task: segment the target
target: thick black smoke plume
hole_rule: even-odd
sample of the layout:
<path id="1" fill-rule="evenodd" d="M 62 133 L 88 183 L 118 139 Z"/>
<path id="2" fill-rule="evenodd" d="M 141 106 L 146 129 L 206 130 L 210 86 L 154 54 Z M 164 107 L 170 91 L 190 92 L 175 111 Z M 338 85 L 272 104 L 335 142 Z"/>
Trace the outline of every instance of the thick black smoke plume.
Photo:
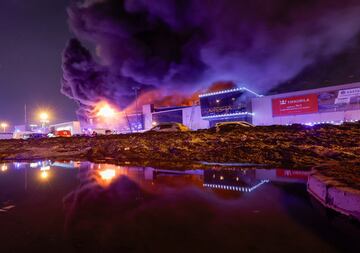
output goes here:
<path id="1" fill-rule="evenodd" d="M 134 99 L 133 86 L 139 86 L 143 91 L 159 88 L 164 96 L 174 91 L 190 94 L 199 89 L 205 88 L 215 81 L 230 80 L 258 91 L 265 92 L 280 83 L 290 79 L 300 72 L 303 68 L 320 58 L 335 54 L 351 44 L 360 30 L 360 2 L 356 0 L 267 0 L 220 0 L 88 0 L 78 1 L 72 0 L 68 10 L 70 26 L 78 38 L 93 43 L 96 48 L 96 62 L 78 40 L 71 40 L 64 52 L 63 61 L 64 78 L 62 89 L 63 93 L 79 102 L 85 111 L 91 108 L 93 104 L 99 100 L 105 99 L 123 108 Z"/>

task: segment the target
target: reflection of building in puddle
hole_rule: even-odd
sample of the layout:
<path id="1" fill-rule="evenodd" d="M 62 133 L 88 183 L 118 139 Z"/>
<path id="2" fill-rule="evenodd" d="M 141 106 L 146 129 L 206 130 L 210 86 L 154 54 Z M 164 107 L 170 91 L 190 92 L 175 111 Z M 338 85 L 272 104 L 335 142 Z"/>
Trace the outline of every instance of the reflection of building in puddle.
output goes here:
<path id="1" fill-rule="evenodd" d="M 45 161 L 41 161 L 33 162 L 29 163 L 29 167 L 32 168 L 37 168 L 41 167 L 45 165 L 48 165 L 52 167 L 68 168 L 69 169 L 80 168 L 82 164 L 88 164 L 87 162 L 73 161 L 57 161 L 53 162 L 49 160 L 43 160 Z M 20 168 L 28 164 L 26 163 L 20 163 L 16 162 L 14 164 L 16 168 Z"/>
<path id="2" fill-rule="evenodd" d="M 39 161 L 28 163 L 30 164 L 24 163 L 14 163 L 14 164 L 16 168 L 20 168 L 24 166 L 24 165 L 27 166 L 27 165 L 31 168 L 37 168 L 41 167 L 40 168 L 48 166 L 51 166 L 51 161 L 49 160 L 42 160 L 44 161 Z"/>
<path id="3" fill-rule="evenodd" d="M 247 192 L 251 192 L 253 191 L 262 185 L 270 181 L 266 179 L 260 179 L 256 178 L 256 170 L 204 170 L 204 182 L 203 186 L 207 188 L 213 188 L 217 189 L 234 191 Z"/>
<path id="4" fill-rule="evenodd" d="M 179 180 L 186 177 L 186 181 L 190 178 L 187 176 L 192 176 L 197 177 L 202 179 L 203 171 L 197 170 L 183 171 L 175 170 L 171 170 L 157 169 L 150 167 L 142 167 L 120 166 L 109 164 L 90 164 L 89 168 L 91 173 L 87 176 L 94 176 L 97 183 L 103 186 L 107 186 L 116 180 L 121 176 L 126 176 L 132 180 L 139 183 L 149 183 L 153 184 L 154 182 L 158 181 L 162 184 L 167 184 L 172 181 L 175 181 L 175 176 Z"/>
<path id="5" fill-rule="evenodd" d="M 38 162 L 31 162 L 30 164 L 30 168 L 37 168 L 41 166 L 41 162 L 40 161 Z"/>
<path id="6" fill-rule="evenodd" d="M 308 172 L 306 171 L 285 170 L 275 169 L 252 169 L 227 168 L 203 170 L 167 170 L 148 167 L 135 167 L 119 166 L 108 164 L 91 164 L 90 169 L 94 171 L 96 175 L 98 183 L 102 185 L 108 185 L 120 176 L 125 175 L 137 182 L 148 182 L 164 184 L 187 182 L 191 181 L 197 183 L 200 179 L 202 187 L 233 191 L 244 192 L 251 192 L 253 191 L 262 185 L 271 181 L 275 182 L 306 183 Z"/>
<path id="7" fill-rule="evenodd" d="M 82 162 L 78 161 L 61 161 L 63 162 L 56 161 L 51 164 L 51 166 L 65 168 L 72 169 L 76 168 L 80 168 L 82 164 Z"/>
<path id="8" fill-rule="evenodd" d="M 30 163 L 30 167 L 35 168 L 40 168 L 40 178 L 45 181 L 50 177 L 50 168 L 66 168 L 73 169 L 78 168 L 79 178 L 94 180 L 98 184 L 102 186 L 108 186 L 118 178 L 124 175 L 139 183 L 156 183 L 168 185 L 183 185 L 190 183 L 203 187 L 241 192 L 251 192 L 262 185 L 271 181 L 278 182 L 293 182 L 306 183 L 308 172 L 304 171 L 300 171 L 276 169 L 259 169 L 249 168 L 227 167 L 223 168 L 213 167 L 211 169 L 199 170 L 182 170 L 160 169 L 149 167 L 141 167 L 121 166 L 110 164 L 96 164 L 88 162 L 66 161 L 57 162 L 43 161 Z M 4 167 L 0 170 L 4 171 Z"/>
<path id="9" fill-rule="evenodd" d="M 256 172 L 256 178 L 259 179 L 267 179 L 274 182 L 295 183 L 306 183 L 307 181 L 308 176 L 310 172 L 308 171 L 295 170 L 277 169 L 257 169 Z"/>
<path id="10" fill-rule="evenodd" d="M 14 167 L 12 168 L 19 169 L 26 168 L 29 164 L 26 162 L 14 162 L 13 165 Z"/>

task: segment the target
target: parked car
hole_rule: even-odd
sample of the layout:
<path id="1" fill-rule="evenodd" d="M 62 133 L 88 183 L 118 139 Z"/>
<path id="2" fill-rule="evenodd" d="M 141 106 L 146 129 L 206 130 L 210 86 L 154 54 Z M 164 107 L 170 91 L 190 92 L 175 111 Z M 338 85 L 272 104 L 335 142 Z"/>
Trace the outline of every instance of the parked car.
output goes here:
<path id="1" fill-rule="evenodd" d="M 13 134 L 13 139 L 27 139 L 29 134 L 30 134 L 34 133 L 29 131 L 24 132 L 20 131 L 15 131 Z"/>
<path id="2" fill-rule="evenodd" d="M 25 140 L 30 139 L 38 139 L 47 138 L 47 134 L 39 133 L 26 133 L 28 134 L 24 134 L 22 138 Z"/>
<path id="3" fill-rule="evenodd" d="M 97 128 L 99 129 L 94 129 L 91 135 L 92 136 L 105 135 L 109 135 L 114 134 L 114 131 L 107 129 L 103 129 Z"/>
<path id="4" fill-rule="evenodd" d="M 89 137 L 89 135 L 87 134 L 74 134 L 71 136 L 76 137 Z"/>
<path id="5" fill-rule="evenodd" d="M 161 123 L 155 126 L 148 131 L 153 132 L 181 132 L 190 131 L 190 129 L 186 126 L 180 123 L 173 122 L 169 122 L 167 123 Z"/>
<path id="6" fill-rule="evenodd" d="M 236 121 L 232 122 L 225 122 L 217 123 L 215 126 L 216 132 L 223 131 L 229 131 L 240 128 L 244 128 L 255 127 L 252 124 L 245 121 Z"/>

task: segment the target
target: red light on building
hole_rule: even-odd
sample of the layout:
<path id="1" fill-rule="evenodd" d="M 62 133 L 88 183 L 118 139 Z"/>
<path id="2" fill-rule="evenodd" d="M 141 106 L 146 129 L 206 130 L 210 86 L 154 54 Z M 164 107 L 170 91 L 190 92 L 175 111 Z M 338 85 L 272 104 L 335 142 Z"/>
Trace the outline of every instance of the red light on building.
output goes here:
<path id="1" fill-rule="evenodd" d="M 283 116 L 292 115 L 305 114 L 314 113 L 318 112 L 318 96 L 315 94 L 310 94 L 306 95 L 298 96 L 283 98 L 277 98 L 272 100 L 272 108 L 273 116 Z"/>

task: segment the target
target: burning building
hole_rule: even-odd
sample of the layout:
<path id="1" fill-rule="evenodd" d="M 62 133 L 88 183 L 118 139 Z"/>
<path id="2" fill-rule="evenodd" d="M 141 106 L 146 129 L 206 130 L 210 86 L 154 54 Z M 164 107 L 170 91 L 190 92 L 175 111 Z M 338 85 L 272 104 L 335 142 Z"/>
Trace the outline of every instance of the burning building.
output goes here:
<path id="1" fill-rule="evenodd" d="M 220 122 L 239 121 L 245 121 L 257 125 L 287 125 L 296 123 L 301 124 L 311 125 L 323 123 L 340 124 L 344 122 L 360 120 L 360 83 L 347 84 L 316 89 L 299 91 L 266 96 L 261 95 L 245 87 L 227 89 L 218 91 L 209 92 L 198 95 L 199 103 L 189 106 L 156 106 L 153 104 L 146 104 L 141 106 L 141 110 L 130 112 L 113 112 L 109 109 L 103 109 L 103 113 L 97 114 L 98 117 L 92 118 L 89 125 L 93 128 L 100 125 L 104 127 L 117 130 L 124 133 L 145 131 L 160 123 L 171 122 L 181 123 L 193 130 L 203 129 L 211 127 Z"/>
<path id="2" fill-rule="evenodd" d="M 188 97 L 200 90 L 205 91 L 209 84 L 222 80 L 235 80 L 239 83 L 251 84 L 247 87 L 265 93 L 278 85 L 291 79 L 307 67 L 321 59 L 333 56 L 350 46 L 360 31 L 359 2 L 355 1 L 322 0 L 314 1 L 294 1 L 272 0 L 267 2 L 264 9 L 264 1 L 227 0 L 213 1 L 191 0 L 158 1 L 148 0 L 71 0 L 67 11 L 70 28 L 77 39 L 70 40 L 63 53 L 62 64 L 63 73 L 61 90 L 63 94 L 76 101 L 79 105 L 78 116 L 81 121 L 98 121 L 106 127 L 112 127 L 112 122 L 119 122 L 129 129 L 146 128 L 146 117 L 142 126 L 139 115 L 141 108 L 130 110 L 138 95 L 134 93 L 134 86 L 140 89 L 139 99 L 143 94 L 149 94 L 149 101 L 141 104 L 157 104 L 158 100 L 177 101 L 167 105 L 185 105 L 178 99 L 184 96 Z M 219 120 L 243 120 L 255 122 L 256 112 L 251 111 L 250 100 L 257 98 L 236 94 L 244 91 L 236 90 L 212 95 L 202 94 L 202 118 L 212 124 Z M 105 121 L 92 113 L 101 101 L 106 101 L 120 112 L 121 117 Z M 163 120 L 163 114 L 155 110 L 157 120 Z M 228 96 L 236 95 L 234 102 L 227 100 Z M 83 44 L 92 45 L 87 49 Z M 267 121 L 258 124 L 271 123 Z"/>

